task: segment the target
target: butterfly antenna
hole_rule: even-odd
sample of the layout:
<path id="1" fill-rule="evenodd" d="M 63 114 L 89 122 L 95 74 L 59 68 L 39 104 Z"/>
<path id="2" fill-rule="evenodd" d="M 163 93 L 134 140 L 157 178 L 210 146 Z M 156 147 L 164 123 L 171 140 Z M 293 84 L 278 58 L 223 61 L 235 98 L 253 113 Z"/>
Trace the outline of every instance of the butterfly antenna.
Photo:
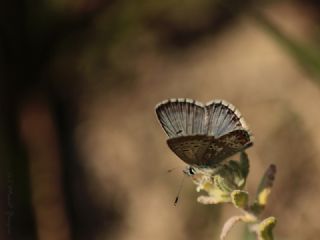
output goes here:
<path id="1" fill-rule="evenodd" d="M 186 175 L 184 174 L 180 183 L 177 195 L 176 196 L 174 203 L 174 206 L 176 206 L 178 202 L 180 195 L 183 185 L 185 178 Z"/>

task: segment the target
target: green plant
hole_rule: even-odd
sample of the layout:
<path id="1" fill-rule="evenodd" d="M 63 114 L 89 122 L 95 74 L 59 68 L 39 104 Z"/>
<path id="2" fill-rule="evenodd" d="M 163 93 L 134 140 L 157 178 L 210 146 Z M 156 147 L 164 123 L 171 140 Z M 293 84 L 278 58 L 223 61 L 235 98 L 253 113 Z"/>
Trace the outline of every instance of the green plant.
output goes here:
<path id="1" fill-rule="evenodd" d="M 258 240 L 272 240 L 273 236 L 272 231 L 276 224 L 276 217 L 270 217 L 263 219 L 259 218 L 267 203 L 275 177 L 276 171 L 275 165 L 270 165 L 262 177 L 253 202 L 249 203 L 249 193 L 244 189 L 249 171 L 249 159 L 246 153 L 242 152 L 240 156 L 240 161 L 231 160 L 224 164 L 217 166 L 211 174 L 198 172 L 191 177 L 197 186 L 197 191 L 206 191 L 207 195 L 198 196 L 197 202 L 205 204 L 232 203 L 234 207 L 241 210 L 242 214 L 237 216 L 233 216 L 225 223 L 220 236 L 221 240 L 225 239 L 228 233 L 234 224 L 241 221 L 250 224 L 250 230 L 256 234 Z"/>

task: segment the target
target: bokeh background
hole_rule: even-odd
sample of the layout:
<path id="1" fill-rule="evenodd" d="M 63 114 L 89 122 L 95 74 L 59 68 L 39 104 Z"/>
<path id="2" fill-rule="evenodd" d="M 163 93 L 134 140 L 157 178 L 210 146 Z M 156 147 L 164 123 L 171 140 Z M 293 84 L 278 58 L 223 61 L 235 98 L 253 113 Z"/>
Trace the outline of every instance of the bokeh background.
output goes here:
<path id="1" fill-rule="evenodd" d="M 45 1 L 27 0 L 9 0 L 0 2 L 0 212 L 0 239 L 78 240 L 195 239 L 218 239 L 224 221 L 238 212 L 230 205 L 205 206 L 195 202 L 198 195 L 191 181 L 185 181 L 178 206 L 174 207 L 173 203 L 181 179 L 183 164 L 166 146 L 166 137 L 156 119 L 153 107 L 160 101 L 174 97 L 186 97 L 205 102 L 215 99 L 226 99 L 240 109 L 255 137 L 255 145 L 247 151 L 252 162 L 247 188 L 253 194 L 264 171 L 271 162 L 277 165 L 278 173 L 272 194 L 264 216 L 276 215 L 278 222 L 275 231 L 276 240 L 319 239 L 320 157 L 320 25 L 318 1 L 165 0 L 161 1 L 99 0 L 49 0 Z M 228 239 L 251 239 L 242 223 L 232 230 Z M 172 168 L 178 168 L 170 174 L 166 171 Z"/>

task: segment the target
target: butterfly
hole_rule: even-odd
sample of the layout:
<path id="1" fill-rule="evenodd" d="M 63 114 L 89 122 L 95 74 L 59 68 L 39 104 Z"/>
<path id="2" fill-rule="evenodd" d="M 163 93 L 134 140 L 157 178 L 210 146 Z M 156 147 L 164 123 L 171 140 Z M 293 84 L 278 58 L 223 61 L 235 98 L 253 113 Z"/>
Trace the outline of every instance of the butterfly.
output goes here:
<path id="1" fill-rule="evenodd" d="M 253 145 L 252 136 L 243 118 L 238 110 L 231 104 L 223 100 L 214 100 L 205 104 L 191 99 L 183 98 L 166 100 L 156 105 L 156 114 L 162 127 L 168 136 L 167 143 L 170 149 L 182 160 L 189 165 L 198 168 L 214 168 L 228 158 L 235 154 L 244 150 Z M 193 168 L 189 168 L 190 174 L 192 175 Z"/>

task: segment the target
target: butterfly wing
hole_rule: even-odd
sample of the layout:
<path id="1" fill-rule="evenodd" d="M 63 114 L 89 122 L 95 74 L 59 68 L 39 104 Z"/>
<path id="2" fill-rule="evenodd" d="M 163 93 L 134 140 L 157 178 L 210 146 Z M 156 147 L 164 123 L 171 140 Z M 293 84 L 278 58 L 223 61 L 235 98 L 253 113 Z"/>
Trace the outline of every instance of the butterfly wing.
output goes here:
<path id="1" fill-rule="evenodd" d="M 207 135 L 211 135 L 217 138 L 235 130 L 239 129 L 248 130 L 248 128 L 239 111 L 231 104 L 223 100 L 214 100 L 214 101 L 207 103 L 205 107 L 206 109 L 206 127 Z"/>
<path id="2" fill-rule="evenodd" d="M 252 145 L 250 133 L 247 126 L 238 110 L 231 104 L 223 100 L 215 100 L 204 105 L 196 101 L 189 99 L 171 99 L 162 102 L 156 106 L 156 113 L 163 128 L 169 137 L 167 142 L 171 150 L 180 158 L 185 162 L 191 165 L 204 166 L 213 166 L 240 151 Z"/>
<path id="3" fill-rule="evenodd" d="M 194 136 L 182 136 L 174 138 L 171 138 L 167 140 L 168 145 L 173 152 L 181 159 L 188 164 L 193 165 L 206 165 L 206 162 L 202 161 L 204 160 L 203 155 L 207 150 L 214 137 L 210 136 L 202 135 L 196 135 Z"/>
<path id="4" fill-rule="evenodd" d="M 224 135 L 217 139 L 213 139 L 210 143 L 208 148 L 203 154 L 203 162 L 206 162 L 207 166 L 213 166 L 221 162 L 227 158 L 239 152 L 244 150 L 249 147 L 252 146 L 252 142 L 250 138 L 250 134 L 246 130 L 241 129 L 235 130 Z"/>
<path id="5" fill-rule="evenodd" d="M 162 102 L 156 106 L 156 113 L 159 120 L 163 128 L 169 137 L 170 138 L 181 136 L 198 135 L 205 134 L 205 128 L 206 128 L 204 120 L 205 116 L 205 109 L 202 103 L 189 99 L 171 99 Z"/>
<path id="6" fill-rule="evenodd" d="M 245 130 L 236 130 L 222 136 L 222 137 L 216 139 L 215 137 L 211 136 L 202 135 L 190 136 L 183 136 L 172 138 L 167 140 L 168 145 L 173 152 L 181 159 L 188 164 L 201 167 L 207 167 L 214 166 L 218 164 L 227 158 L 251 146 L 252 144 L 249 133 Z"/>

